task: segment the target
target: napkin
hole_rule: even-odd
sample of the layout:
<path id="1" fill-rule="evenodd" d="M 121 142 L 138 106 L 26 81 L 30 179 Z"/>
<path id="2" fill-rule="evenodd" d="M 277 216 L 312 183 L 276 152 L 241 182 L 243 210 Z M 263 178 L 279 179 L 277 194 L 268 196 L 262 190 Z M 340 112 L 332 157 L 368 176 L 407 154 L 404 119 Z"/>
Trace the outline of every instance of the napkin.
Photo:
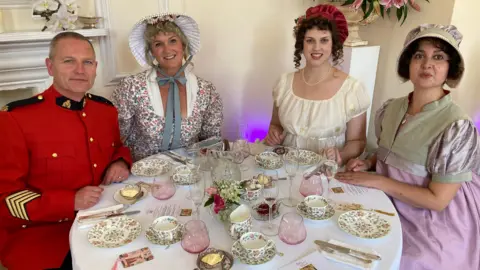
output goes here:
<path id="1" fill-rule="evenodd" d="M 321 252 L 326 258 L 337 262 L 346 264 L 358 269 L 371 270 L 376 266 L 376 261 L 372 261 L 372 263 L 365 263 L 354 258 L 348 255 L 339 252 L 331 253 L 321 250 Z M 332 239 L 328 241 L 329 243 L 349 248 L 354 250 L 361 251 L 381 256 L 375 250 L 368 248 L 362 248 L 354 246 Z"/>
<path id="2" fill-rule="evenodd" d="M 77 215 L 77 217 L 87 216 L 104 213 L 111 213 L 115 211 L 118 211 L 124 208 L 124 204 L 117 204 L 117 205 L 91 210 L 79 212 Z M 99 221 L 98 219 L 93 219 L 95 220 L 77 220 L 77 227 L 80 229 L 90 228 L 91 227 Z"/>

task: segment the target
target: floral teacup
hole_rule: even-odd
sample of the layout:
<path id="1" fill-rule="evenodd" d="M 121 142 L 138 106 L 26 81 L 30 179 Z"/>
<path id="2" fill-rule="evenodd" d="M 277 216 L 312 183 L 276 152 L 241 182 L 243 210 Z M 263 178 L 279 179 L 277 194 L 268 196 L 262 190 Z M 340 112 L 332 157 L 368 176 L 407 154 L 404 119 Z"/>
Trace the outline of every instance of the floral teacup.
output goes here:
<path id="1" fill-rule="evenodd" d="M 151 230 L 155 232 L 160 239 L 172 241 L 175 236 L 180 228 L 180 224 L 176 218 L 171 216 L 163 216 L 158 218 L 154 221 L 150 227 Z"/>
<path id="2" fill-rule="evenodd" d="M 254 259 L 260 259 L 264 257 L 267 250 L 275 246 L 275 242 L 262 234 L 258 232 L 248 232 L 243 234 L 239 240 L 241 245 L 244 249 L 248 257 Z"/>
<path id="3" fill-rule="evenodd" d="M 181 166 L 176 167 L 173 173 L 172 180 L 173 178 L 174 183 L 181 185 L 189 185 L 194 183 L 195 181 L 194 175 L 191 170 L 189 166 L 185 165 L 181 165 Z"/>
<path id="4" fill-rule="evenodd" d="M 251 231 L 252 227 L 252 218 L 249 209 L 246 205 L 241 205 L 235 209 L 229 216 L 231 225 L 230 225 L 229 229 L 229 233 L 232 239 L 238 239 L 245 233 Z"/>
<path id="5" fill-rule="evenodd" d="M 324 197 L 317 195 L 311 195 L 306 197 L 305 196 L 304 202 L 306 209 L 308 213 L 313 215 L 320 216 L 324 214 L 326 209 L 328 205 L 328 201 Z"/>

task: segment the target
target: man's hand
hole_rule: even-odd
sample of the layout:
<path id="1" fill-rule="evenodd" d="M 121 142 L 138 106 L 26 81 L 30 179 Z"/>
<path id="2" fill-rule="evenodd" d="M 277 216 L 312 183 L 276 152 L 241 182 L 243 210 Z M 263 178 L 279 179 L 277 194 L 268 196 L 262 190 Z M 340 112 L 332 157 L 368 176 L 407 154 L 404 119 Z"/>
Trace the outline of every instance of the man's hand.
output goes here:
<path id="1" fill-rule="evenodd" d="M 108 185 L 115 182 L 121 182 L 127 179 L 129 175 L 129 170 L 127 164 L 121 159 L 112 163 L 107 169 L 104 177 L 103 182 L 104 185 Z"/>
<path id="2" fill-rule="evenodd" d="M 75 200 L 74 207 L 76 211 L 81 210 L 83 210 L 91 207 L 95 205 L 100 199 L 102 192 L 103 192 L 103 188 L 96 186 L 86 186 L 77 191 L 75 195 Z"/>

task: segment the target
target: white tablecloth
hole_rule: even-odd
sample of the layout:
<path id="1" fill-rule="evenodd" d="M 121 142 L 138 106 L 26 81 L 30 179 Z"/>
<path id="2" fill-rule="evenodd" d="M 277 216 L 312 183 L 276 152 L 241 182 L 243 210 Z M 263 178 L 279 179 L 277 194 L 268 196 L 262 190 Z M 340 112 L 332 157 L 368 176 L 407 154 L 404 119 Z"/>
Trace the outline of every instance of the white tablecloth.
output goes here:
<path id="1" fill-rule="evenodd" d="M 176 204 L 184 208 L 193 208 L 192 202 L 186 199 L 187 188 L 179 187 L 173 197 L 165 201 L 158 200 L 150 195 L 130 207 L 128 210 L 141 210 L 142 212 L 131 217 L 139 221 L 142 226 L 142 234 L 131 243 L 121 247 L 108 249 L 95 247 L 88 242 L 87 237 L 88 229 L 79 229 L 76 220 L 70 232 L 70 244 L 73 263 L 73 269 L 90 270 L 110 270 L 120 254 L 147 247 L 152 251 L 154 259 L 135 266 L 131 269 L 139 270 L 144 269 L 172 269 L 191 270 L 196 268 L 197 255 L 188 253 L 182 249 L 180 242 L 173 245 L 167 250 L 162 246 L 152 244 L 145 238 L 145 231 L 155 218 L 147 214 L 147 210 L 165 204 Z M 373 240 L 361 239 L 343 232 L 336 224 L 340 212 L 337 211 L 334 217 L 326 221 L 313 221 L 305 220 L 307 231 L 307 239 L 299 245 L 287 245 L 277 237 L 272 237 L 276 242 L 277 250 L 284 253 L 283 257 L 277 256 L 269 262 L 262 265 L 254 266 L 243 264 L 236 258 L 233 268 L 235 270 L 248 269 L 259 269 L 266 270 L 277 269 L 316 249 L 313 241 L 317 239 L 326 241 L 333 239 L 353 245 L 372 248 L 381 254 L 382 259 L 377 265 L 375 269 L 381 270 L 390 269 L 398 269 L 401 256 L 402 244 L 401 224 L 397 214 L 393 217 L 382 215 L 382 217 L 390 221 L 392 226 L 391 231 L 388 235 L 380 239 Z M 351 202 L 363 204 L 367 208 L 373 208 L 396 213 L 395 209 L 388 197 L 381 191 L 370 189 L 362 189 L 366 193 L 358 194 L 350 192 L 342 194 L 330 194 L 330 198 L 336 201 Z M 201 212 L 201 218 L 206 224 L 209 230 L 210 240 L 210 246 L 231 252 L 232 240 L 221 223 L 209 213 L 207 209 L 202 207 Z M 115 184 L 105 187 L 100 202 L 90 210 L 118 204 L 113 198 L 113 193 L 124 185 L 122 184 Z M 349 266 L 328 260 L 322 256 L 324 263 L 324 269 L 353 269 Z M 255 167 L 253 158 L 249 158 L 245 162 L 251 169 L 243 174 L 244 179 L 260 171 Z M 300 200 L 303 198 L 298 191 L 301 180 L 300 172 L 294 183 L 294 197 Z M 152 182 L 150 178 L 130 176 L 128 181 L 141 180 L 147 182 Z M 283 181 L 281 193 L 286 195 L 288 191 L 288 181 Z M 253 231 L 259 231 L 263 222 L 255 221 L 253 227 Z M 281 207 L 282 214 L 286 212 L 295 211 L 295 208 Z M 178 217 L 181 222 L 185 222 L 193 217 Z M 274 219 L 274 223 L 279 224 L 282 216 Z M 285 176 L 283 170 L 279 171 L 280 176 Z M 118 269 L 124 269 L 119 262 Z"/>

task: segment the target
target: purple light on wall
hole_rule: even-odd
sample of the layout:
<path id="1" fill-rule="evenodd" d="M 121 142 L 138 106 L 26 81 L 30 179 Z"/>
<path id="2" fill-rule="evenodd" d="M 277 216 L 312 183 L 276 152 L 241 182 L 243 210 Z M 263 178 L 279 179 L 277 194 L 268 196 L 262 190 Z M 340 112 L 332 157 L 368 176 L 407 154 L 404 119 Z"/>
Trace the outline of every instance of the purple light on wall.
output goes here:
<path id="1" fill-rule="evenodd" d="M 246 131 L 245 132 L 246 137 L 249 142 L 254 142 L 256 139 L 263 140 L 265 136 L 266 136 L 268 132 L 268 128 L 270 120 L 270 119 L 269 115 L 268 118 L 254 117 L 249 118 L 244 120 L 244 121 L 248 126 Z"/>

